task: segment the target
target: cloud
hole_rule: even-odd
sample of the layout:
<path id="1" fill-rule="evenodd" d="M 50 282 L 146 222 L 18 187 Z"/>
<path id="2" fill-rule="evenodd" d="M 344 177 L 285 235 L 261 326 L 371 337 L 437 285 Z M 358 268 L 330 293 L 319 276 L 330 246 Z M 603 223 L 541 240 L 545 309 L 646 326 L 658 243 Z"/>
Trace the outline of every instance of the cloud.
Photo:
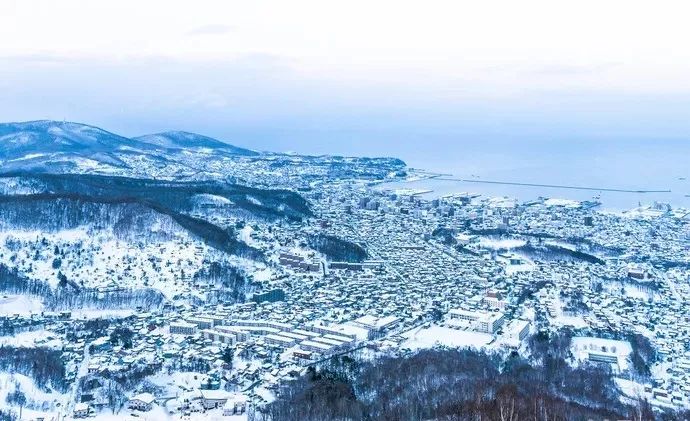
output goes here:
<path id="1" fill-rule="evenodd" d="M 8 63 L 20 63 L 41 65 L 44 64 L 69 64 L 78 60 L 78 57 L 66 54 L 57 54 L 50 52 L 31 52 L 33 53 L 10 54 L 0 54 L 0 61 Z"/>
<path id="2" fill-rule="evenodd" d="M 237 28 L 233 25 L 219 24 L 209 24 L 207 25 L 199 26 L 187 32 L 187 36 L 201 36 L 224 35 L 235 32 Z"/>
<path id="3" fill-rule="evenodd" d="M 586 74 L 599 73 L 613 69 L 622 65 L 620 62 L 606 62 L 602 63 L 596 63 L 583 65 L 579 64 L 566 63 L 562 64 L 552 64 L 546 65 L 536 68 L 531 71 L 532 73 L 542 75 L 565 76 Z"/>

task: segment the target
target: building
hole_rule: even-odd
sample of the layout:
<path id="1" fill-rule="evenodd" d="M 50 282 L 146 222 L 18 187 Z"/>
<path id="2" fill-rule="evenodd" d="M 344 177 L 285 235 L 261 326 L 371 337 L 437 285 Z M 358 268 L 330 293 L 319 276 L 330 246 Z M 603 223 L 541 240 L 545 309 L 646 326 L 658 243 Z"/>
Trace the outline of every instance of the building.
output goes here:
<path id="1" fill-rule="evenodd" d="M 183 321 L 179 322 L 175 322 L 170 324 L 170 334 L 178 334 L 190 336 L 191 335 L 195 335 L 197 331 L 197 325 Z"/>
<path id="2" fill-rule="evenodd" d="M 229 334 L 235 335 L 236 341 L 240 342 L 244 342 L 248 340 L 250 336 L 250 333 L 238 326 L 218 326 L 213 330 Z"/>
<path id="3" fill-rule="evenodd" d="M 504 319 L 504 315 L 499 312 L 469 311 L 462 309 L 454 309 L 449 311 L 449 315 L 452 320 L 461 320 L 467 322 L 472 329 L 478 332 L 493 334 L 502 326 Z"/>
<path id="4" fill-rule="evenodd" d="M 235 333 L 223 332 L 216 330 L 207 329 L 202 331 L 203 337 L 206 339 L 223 344 L 230 345 L 234 345 L 237 340 Z"/>
<path id="5" fill-rule="evenodd" d="M 368 338 L 373 339 L 381 336 L 399 322 L 398 318 L 394 316 L 388 316 L 380 318 L 370 315 L 366 315 L 351 322 L 353 325 L 364 328 L 368 331 Z"/>
<path id="6" fill-rule="evenodd" d="M 73 413 L 73 417 L 76 418 L 85 418 L 89 416 L 89 406 L 87 403 L 81 402 L 75 405 Z"/>
<path id="7" fill-rule="evenodd" d="M 609 366 L 615 373 L 619 373 L 629 367 L 629 357 L 632 351 L 632 348 L 629 342 L 625 341 L 602 338 L 590 337 L 573 337 L 571 345 L 574 357 L 581 361 L 587 360 L 596 363 L 602 363 Z"/>
<path id="8" fill-rule="evenodd" d="M 340 335 L 340 334 L 336 335 L 332 334 L 326 334 L 322 336 L 324 337 L 324 338 L 337 341 L 343 344 L 352 344 L 356 341 L 352 338 L 347 336 Z"/>
<path id="9" fill-rule="evenodd" d="M 300 344 L 301 349 L 305 351 L 310 351 L 315 353 L 324 354 L 330 352 L 334 348 L 332 345 L 328 345 L 324 343 L 311 341 L 305 341 Z"/>
<path id="10" fill-rule="evenodd" d="M 238 326 L 246 328 L 268 328 L 267 333 L 277 332 L 284 331 L 291 331 L 293 327 L 292 325 L 285 323 L 263 320 L 246 319 L 242 320 L 235 320 L 234 323 Z"/>
<path id="11" fill-rule="evenodd" d="M 200 390 L 202 406 L 206 409 L 213 409 L 221 407 L 225 405 L 228 400 L 229 396 L 228 392 L 221 390 Z"/>
<path id="12" fill-rule="evenodd" d="M 527 320 L 515 319 L 508 324 L 504 330 L 505 344 L 510 347 L 519 348 L 522 341 L 526 339 L 529 334 L 530 330 L 530 324 Z"/>
<path id="13" fill-rule="evenodd" d="M 243 414 L 246 410 L 246 397 L 242 395 L 235 395 L 227 400 L 223 408 L 223 416 L 228 416 L 239 415 Z"/>
<path id="14" fill-rule="evenodd" d="M 364 269 L 377 270 L 383 269 L 385 263 L 381 260 L 366 260 L 362 262 L 362 266 Z"/>
<path id="15" fill-rule="evenodd" d="M 364 267 L 363 263 L 338 262 L 331 262 L 327 265 L 329 269 L 335 269 L 355 271 L 360 271 L 364 269 Z"/>
<path id="16" fill-rule="evenodd" d="M 292 346 L 296 343 L 295 339 L 275 334 L 270 334 L 263 337 L 264 341 L 268 344 L 276 345 L 282 347 L 287 348 Z"/>
<path id="17" fill-rule="evenodd" d="M 155 400 L 155 398 L 152 394 L 148 393 L 143 393 L 135 396 L 128 402 L 128 408 L 131 409 L 147 412 L 153 408 L 153 404 Z"/>
<path id="18" fill-rule="evenodd" d="M 195 325 L 200 329 L 209 329 L 213 327 L 215 322 L 214 319 L 205 317 L 190 317 L 187 319 L 187 323 L 188 322 Z"/>
<path id="19" fill-rule="evenodd" d="M 318 334 L 325 335 L 331 334 L 335 335 L 344 336 L 356 339 L 356 335 L 354 333 L 348 332 L 346 326 L 325 326 L 318 324 L 314 323 L 305 327 L 306 330 L 311 331 Z"/>
<path id="20" fill-rule="evenodd" d="M 313 352 L 304 350 L 294 350 L 292 353 L 295 358 L 301 359 L 308 360 L 312 359 L 313 355 Z"/>
<path id="21" fill-rule="evenodd" d="M 648 270 L 647 270 L 643 268 L 639 268 L 635 267 L 636 268 L 631 268 L 629 269 L 627 274 L 629 278 L 637 280 L 647 280 L 651 278 L 651 275 Z"/>
<path id="22" fill-rule="evenodd" d="M 483 303 L 488 306 L 495 309 L 504 310 L 507 304 L 503 299 L 500 293 L 493 291 L 488 291 L 485 295 L 482 300 Z"/>
<path id="23" fill-rule="evenodd" d="M 344 343 L 340 341 L 331 339 L 324 337 L 315 337 L 310 340 L 310 342 L 319 343 L 327 345 L 331 347 L 332 348 L 337 348 L 341 347 L 345 344 Z"/>
<path id="24" fill-rule="evenodd" d="M 308 272 L 322 272 L 322 262 L 317 259 L 308 260 L 301 256 L 294 254 L 286 253 L 284 252 L 279 254 L 279 263 L 284 266 L 287 266 L 304 270 Z"/>

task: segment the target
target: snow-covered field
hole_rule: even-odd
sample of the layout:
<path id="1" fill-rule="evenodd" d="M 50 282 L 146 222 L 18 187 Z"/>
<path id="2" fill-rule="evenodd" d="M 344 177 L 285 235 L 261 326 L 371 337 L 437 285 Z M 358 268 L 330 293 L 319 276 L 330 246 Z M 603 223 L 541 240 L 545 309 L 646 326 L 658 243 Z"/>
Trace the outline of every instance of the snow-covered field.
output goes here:
<path id="1" fill-rule="evenodd" d="M 68 400 L 68 394 L 61 394 L 54 391 L 49 393 L 37 387 L 33 380 L 26 376 L 16 373 L 12 374 L 4 372 L 0 372 L 0 407 L 6 407 L 6 403 L 7 395 L 18 389 L 26 396 L 27 401 L 22 413 L 22 419 L 31 420 L 43 417 L 48 420 L 57 416 Z M 18 408 L 14 408 L 14 410 L 18 412 Z"/>
<path id="2" fill-rule="evenodd" d="M 230 259 L 238 266 L 254 266 L 253 262 L 223 254 L 183 231 L 166 232 L 164 240 L 119 238 L 108 230 L 91 231 L 87 227 L 70 230 L 64 230 L 54 233 L 18 230 L 0 231 L 0 244 L 5 246 L 0 252 L 0 263 L 18 270 L 20 274 L 34 280 L 47 282 L 53 287 L 57 286 L 59 273 L 80 285 L 95 288 L 153 288 L 159 290 L 168 298 L 189 292 L 195 272 L 204 267 L 204 262 Z M 0 310 L 0 314 L 23 312 L 41 312 L 41 302 L 28 298 L 15 298 L 15 303 L 8 297 Z M 240 236 L 251 240 L 251 228 L 245 227 Z"/>
<path id="3" fill-rule="evenodd" d="M 618 362 L 618 367 L 621 371 L 627 369 L 629 362 L 628 358 L 632 350 L 631 344 L 625 341 L 592 337 L 573 337 L 571 346 L 575 359 L 579 361 L 584 361 L 590 358 L 590 355 L 601 355 L 611 357 L 616 357 Z"/>
<path id="4" fill-rule="evenodd" d="M 479 242 L 480 246 L 489 249 L 510 249 L 519 247 L 523 246 L 527 243 L 524 239 L 501 238 L 496 238 L 484 236 L 480 238 Z"/>
<path id="5" fill-rule="evenodd" d="M 491 342 L 492 336 L 488 334 L 470 331 L 459 330 L 437 325 L 432 325 L 431 327 L 415 329 L 409 332 L 404 335 L 406 339 L 401 345 L 402 348 L 408 348 L 414 350 L 424 348 L 431 348 L 437 346 L 481 348 Z"/>
<path id="6" fill-rule="evenodd" d="M 0 298 L 0 315 L 5 316 L 16 315 L 24 316 L 34 314 L 40 314 L 44 308 L 42 300 L 39 298 L 26 295 L 2 295 Z"/>
<path id="7" fill-rule="evenodd" d="M 36 330 L 34 331 L 29 331 L 17 333 L 12 336 L 0 336 L 0 346 L 5 345 L 10 345 L 18 347 L 34 347 L 61 348 L 63 344 L 61 340 L 52 332 L 44 330 Z"/>

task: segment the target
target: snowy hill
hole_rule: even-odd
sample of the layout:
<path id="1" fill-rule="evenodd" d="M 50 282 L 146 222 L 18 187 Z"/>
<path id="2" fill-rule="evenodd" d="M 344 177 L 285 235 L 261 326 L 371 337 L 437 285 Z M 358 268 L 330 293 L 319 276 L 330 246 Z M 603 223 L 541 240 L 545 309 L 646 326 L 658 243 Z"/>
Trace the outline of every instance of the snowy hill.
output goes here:
<path id="1" fill-rule="evenodd" d="M 180 131 L 170 131 L 159 133 L 141 136 L 133 139 L 163 148 L 174 149 L 197 149 L 202 148 L 214 150 L 221 150 L 228 153 L 247 156 L 259 154 L 254 151 L 237 147 L 206 136 L 188 132 Z"/>
<path id="2" fill-rule="evenodd" d="M 127 167 L 120 155 L 134 153 L 144 153 L 153 147 L 145 143 L 114 134 L 96 127 L 77 123 L 43 120 L 27 122 L 0 124 L 0 161 L 4 171 L 21 170 L 31 170 L 57 172 L 69 171 L 75 168 L 90 168 L 101 166 L 123 168 Z"/>
<path id="3" fill-rule="evenodd" d="M 128 175 L 132 170 L 147 173 L 149 169 L 173 164 L 182 167 L 193 166 L 193 156 L 202 155 L 207 159 L 213 157 L 220 159 L 230 156 L 257 156 L 257 152 L 233 146 L 211 138 L 188 132 L 174 131 L 143 136 L 138 138 L 127 138 L 93 126 L 77 123 L 43 120 L 36 121 L 0 124 L 0 162 L 3 172 L 20 171 L 29 171 L 59 173 L 96 173 Z"/>
<path id="4" fill-rule="evenodd" d="M 111 153 L 117 151 L 137 149 L 146 149 L 151 147 L 144 143 L 117 135 L 96 127 L 77 123 L 44 120 L 31 122 L 13 123 L 0 123 L 0 158 L 8 160 L 30 159 L 42 154 L 57 153 L 78 154 Z"/>

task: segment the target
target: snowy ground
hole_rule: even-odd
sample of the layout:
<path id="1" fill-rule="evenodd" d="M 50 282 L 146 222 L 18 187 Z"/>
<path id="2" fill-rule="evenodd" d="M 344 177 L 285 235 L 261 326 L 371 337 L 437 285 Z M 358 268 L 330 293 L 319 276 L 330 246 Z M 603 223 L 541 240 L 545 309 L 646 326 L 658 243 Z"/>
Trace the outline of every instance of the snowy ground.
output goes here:
<path id="1" fill-rule="evenodd" d="M 590 325 L 584 320 L 583 316 L 579 315 L 568 315 L 564 314 L 563 309 L 563 304 L 558 294 L 554 294 L 551 299 L 554 304 L 556 312 L 556 317 L 551 318 L 549 315 L 549 319 L 554 326 L 571 326 L 575 328 L 585 328 Z"/>
<path id="2" fill-rule="evenodd" d="M 85 227 L 53 233 L 21 230 L 0 231 L 0 263 L 18 270 L 21 275 L 40 281 L 46 281 L 54 288 L 58 283 L 58 273 L 64 274 L 68 279 L 86 287 L 121 288 L 140 288 L 147 287 L 159 290 L 168 298 L 189 292 L 193 282 L 193 275 L 209 261 L 227 260 L 234 265 L 251 269 L 265 269 L 265 265 L 261 265 L 249 260 L 226 255 L 212 248 L 181 230 L 166 232 L 164 239 L 155 240 L 143 238 L 139 240 L 118 238 L 108 230 L 91 231 Z M 0 306 L 0 314 L 17 313 L 17 310 L 40 312 L 40 303 L 24 301 L 15 305 L 8 299 L 5 305 Z M 251 241 L 251 227 L 246 226 L 239 237 Z M 260 275 L 268 279 L 272 273 L 263 271 Z"/>
<path id="3" fill-rule="evenodd" d="M 139 313 L 133 309 L 76 309 L 71 311 L 71 315 L 73 319 L 85 319 L 108 318 L 124 318 Z"/>
<path id="4" fill-rule="evenodd" d="M 629 364 L 629 356 L 632 351 L 631 345 L 626 341 L 608 339 L 592 337 L 574 337 L 571 345 L 574 357 L 579 361 L 584 361 L 588 359 L 590 353 L 600 354 L 610 356 L 616 356 L 618 360 L 618 365 L 620 370 L 626 370 Z"/>
<path id="5" fill-rule="evenodd" d="M 470 331 L 459 330 L 437 325 L 433 325 L 428 328 L 420 328 L 412 330 L 404 335 L 406 339 L 400 346 L 402 348 L 408 348 L 414 350 L 424 348 L 431 348 L 435 346 L 462 347 L 480 348 L 486 345 L 492 340 L 492 336 L 488 334 Z"/>
<path id="6" fill-rule="evenodd" d="M 570 207 L 572 208 L 580 206 L 581 204 L 579 201 L 567 199 L 550 198 L 544 201 L 544 206 L 555 207 Z"/>
<path id="7" fill-rule="evenodd" d="M 36 347 L 34 346 L 53 348 L 61 348 L 63 345 L 62 341 L 52 332 L 44 330 L 37 330 L 35 331 L 29 331 L 17 333 L 12 336 L 0 336 L 0 346 L 5 345 L 10 345 L 18 347 Z"/>
<path id="8" fill-rule="evenodd" d="M 24 295 L 2 295 L 0 298 L 0 315 L 4 316 L 13 315 L 27 316 L 33 314 L 40 314 L 44 308 L 42 300 L 40 298 Z"/>
<path id="9" fill-rule="evenodd" d="M 494 238 L 486 236 L 480 238 L 479 243 L 481 247 L 489 249 L 510 249 L 519 247 L 523 246 L 527 243 L 526 240 L 521 239 L 503 238 Z"/>
<path id="10" fill-rule="evenodd" d="M 20 374 L 11 374 L 0 371 L 0 407 L 6 407 L 10 406 L 6 402 L 7 395 L 18 388 L 26 396 L 27 400 L 26 404 L 22 412 L 22 419 L 35 419 L 38 417 L 43 417 L 50 419 L 57 416 L 67 402 L 68 398 L 68 394 L 61 394 L 54 391 L 49 393 L 37 387 L 32 379 Z M 19 413 L 19 408 L 12 408 L 15 412 Z"/>

